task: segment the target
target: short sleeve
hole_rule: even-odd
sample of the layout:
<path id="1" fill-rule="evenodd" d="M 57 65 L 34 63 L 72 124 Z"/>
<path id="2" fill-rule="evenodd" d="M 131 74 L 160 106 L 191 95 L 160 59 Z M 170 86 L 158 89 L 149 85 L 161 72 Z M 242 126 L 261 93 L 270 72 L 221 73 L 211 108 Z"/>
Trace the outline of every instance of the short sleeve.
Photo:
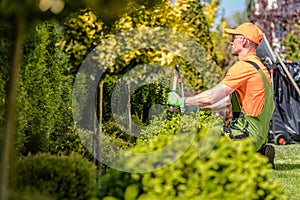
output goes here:
<path id="1" fill-rule="evenodd" d="M 222 83 L 236 90 L 238 88 L 246 82 L 250 78 L 252 74 L 256 72 L 256 69 L 247 63 L 243 62 L 244 61 L 239 61 L 230 68 L 222 81 Z"/>

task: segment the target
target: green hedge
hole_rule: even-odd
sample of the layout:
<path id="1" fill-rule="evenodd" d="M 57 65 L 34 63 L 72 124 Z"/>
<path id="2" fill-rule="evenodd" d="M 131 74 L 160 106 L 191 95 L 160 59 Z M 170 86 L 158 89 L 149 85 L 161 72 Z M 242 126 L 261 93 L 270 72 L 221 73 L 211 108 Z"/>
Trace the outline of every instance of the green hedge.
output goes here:
<path id="1" fill-rule="evenodd" d="M 59 136 L 53 137 L 50 142 L 49 149 L 51 154 L 60 155 L 69 155 L 75 152 L 78 153 L 88 160 L 93 160 L 93 156 L 92 156 L 91 152 L 88 151 L 92 149 L 92 138 L 93 134 L 92 132 L 80 129 L 75 129 L 68 133 L 64 133 L 63 135 Z"/>
<path id="2" fill-rule="evenodd" d="M 72 85 L 68 81 L 64 73 L 68 65 L 68 57 L 56 44 L 61 36 L 59 32 L 59 24 L 56 20 L 50 21 L 41 21 L 37 20 L 29 28 L 24 47 L 24 55 L 22 65 L 20 69 L 18 85 L 17 106 L 17 154 L 21 154 L 26 155 L 30 153 L 49 152 L 50 133 L 61 131 L 67 131 L 71 125 L 71 116 L 70 101 L 67 97 L 71 91 Z"/>
<path id="3" fill-rule="evenodd" d="M 147 173 L 132 173 L 131 176 L 121 175 L 113 169 L 102 175 L 102 189 L 101 194 L 105 197 L 129 200 L 134 199 L 142 200 L 149 199 L 153 200 L 158 199 L 172 200 L 177 199 L 197 200 L 216 199 L 224 200 L 239 199 L 259 199 L 264 200 L 269 199 L 284 199 L 285 197 L 280 188 L 278 183 L 274 182 L 269 175 L 272 170 L 266 158 L 257 153 L 252 146 L 250 140 L 245 140 L 233 141 L 226 137 L 221 135 L 221 128 L 212 115 L 210 116 L 201 112 L 194 115 L 186 115 L 179 119 L 180 123 L 172 128 L 164 127 L 155 122 L 144 131 L 151 135 L 156 135 L 144 140 L 138 140 L 136 145 L 132 150 L 138 152 L 150 152 L 161 148 L 170 143 L 174 137 L 174 130 L 180 126 L 187 135 L 192 131 L 194 127 L 198 127 L 199 131 L 196 135 L 192 144 L 178 160 L 163 168 Z M 143 164 L 144 160 L 132 159 L 126 167 L 134 167 L 138 166 L 144 168 L 148 167 Z M 119 177 L 118 182 L 109 178 Z M 158 158 L 151 157 L 150 160 L 154 160 Z M 155 131 L 160 134 L 157 135 L 153 134 Z M 107 184 L 111 185 L 108 191 Z M 116 183 L 128 183 L 122 185 Z M 162 160 L 165 155 L 161 155 Z"/>
<path id="4" fill-rule="evenodd" d="M 55 200 L 55 198 L 48 194 L 45 194 L 32 187 L 28 186 L 30 187 L 26 187 L 21 190 L 10 192 L 9 200 L 43 200 Z"/>
<path id="5" fill-rule="evenodd" d="M 16 183 L 18 191 L 26 191 L 27 188 L 33 188 L 41 194 L 44 194 L 50 196 L 54 199 L 62 200 L 63 199 L 77 200 L 96 199 L 97 192 L 96 188 L 95 175 L 96 170 L 93 164 L 77 154 L 72 154 L 69 156 L 58 156 L 46 154 L 38 154 L 36 155 L 28 156 L 19 161 L 17 167 L 17 174 Z"/>

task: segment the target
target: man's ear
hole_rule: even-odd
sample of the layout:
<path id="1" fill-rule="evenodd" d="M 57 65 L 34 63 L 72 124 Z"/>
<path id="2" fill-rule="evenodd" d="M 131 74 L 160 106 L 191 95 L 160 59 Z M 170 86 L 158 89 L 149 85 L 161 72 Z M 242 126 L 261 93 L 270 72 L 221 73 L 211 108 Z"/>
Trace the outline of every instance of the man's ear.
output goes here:
<path id="1" fill-rule="evenodd" d="M 250 45 L 250 41 L 246 38 L 244 37 L 242 40 L 243 47 L 248 47 Z"/>

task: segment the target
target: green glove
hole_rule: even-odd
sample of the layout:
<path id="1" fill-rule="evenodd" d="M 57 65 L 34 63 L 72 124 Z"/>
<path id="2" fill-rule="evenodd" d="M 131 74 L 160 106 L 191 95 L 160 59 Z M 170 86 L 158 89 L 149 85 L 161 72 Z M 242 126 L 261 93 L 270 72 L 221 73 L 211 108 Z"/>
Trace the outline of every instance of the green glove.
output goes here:
<path id="1" fill-rule="evenodd" d="M 187 98 L 183 98 L 179 96 L 176 92 L 169 92 L 168 94 L 167 103 L 168 105 L 176 107 L 179 107 L 182 113 L 184 112 L 185 108 L 185 99 Z"/>

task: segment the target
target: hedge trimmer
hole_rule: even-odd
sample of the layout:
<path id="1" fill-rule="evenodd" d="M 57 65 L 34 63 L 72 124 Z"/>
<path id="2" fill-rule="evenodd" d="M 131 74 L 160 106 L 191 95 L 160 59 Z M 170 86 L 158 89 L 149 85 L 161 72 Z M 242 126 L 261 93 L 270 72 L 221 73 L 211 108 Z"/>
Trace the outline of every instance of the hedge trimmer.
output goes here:
<path id="1" fill-rule="evenodd" d="M 181 93 L 181 97 L 184 97 L 184 88 L 181 74 L 179 70 L 179 66 L 177 63 L 174 68 L 174 76 L 172 90 L 174 92 L 178 91 L 177 90 L 177 82 L 179 82 Z M 169 106 L 169 112 L 172 114 L 179 111 L 179 107 Z"/>

